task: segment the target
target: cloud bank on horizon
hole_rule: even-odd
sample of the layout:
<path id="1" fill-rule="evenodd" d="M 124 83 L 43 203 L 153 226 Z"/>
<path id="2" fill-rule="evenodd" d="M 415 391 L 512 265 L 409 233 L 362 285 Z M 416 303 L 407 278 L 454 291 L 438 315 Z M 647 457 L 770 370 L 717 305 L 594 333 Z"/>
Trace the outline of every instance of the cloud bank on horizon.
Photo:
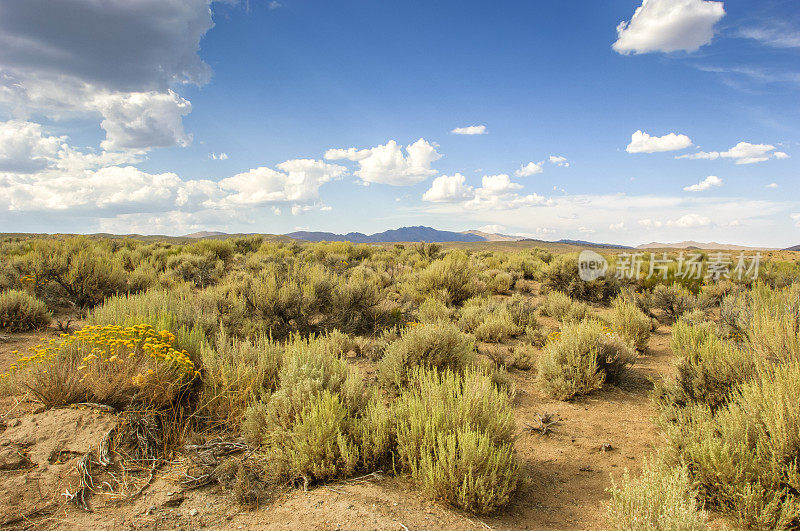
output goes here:
<path id="1" fill-rule="evenodd" d="M 453 5 L 431 9 L 429 24 L 413 40 L 406 30 L 412 19 L 386 5 L 360 11 L 382 27 L 381 36 L 365 32 L 346 15 L 323 2 L 271 2 L 245 9 L 235 0 L 116 0 L 100 3 L 89 0 L 0 0 L 0 220 L 6 231 L 183 233 L 201 229 L 283 233 L 304 225 L 320 230 L 373 232 L 406 224 L 428 224 L 455 230 L 503 226 L 504 232 L 543 237 L 592 237 L 629 244 L 649 240 L 713 239 L 774 246 L 798 243 L 798 166 L 792 154 L 800 143 L 800 117 L 795 102 L 800 83 L 797 61 L 799 17 L 777 0 L 764 2 L 757 11 L 743 3 L 702 0 L 644 0 L 621 13 L 605 5 L 588 14 L 577 6 L 519 7 L 520 11 L 448 23 Z M 479 29 L 489 36 L 510 24 L 552 20 L 557 16 L 587 28 L 579 34 L 541 23 L 540 32 L 495 42 L 465 42 L 455 36 Z M 353 43 L 325 40 L 324 25 L 331 21 L 351 29 Z M 382 54 L 411 50 L 395 54 L 395 64 L 387 64 Z M 477 3 L 464 5 L 465 14 L 482 8 Z M 352 57 L 346 65 L 334 57 Z"/>

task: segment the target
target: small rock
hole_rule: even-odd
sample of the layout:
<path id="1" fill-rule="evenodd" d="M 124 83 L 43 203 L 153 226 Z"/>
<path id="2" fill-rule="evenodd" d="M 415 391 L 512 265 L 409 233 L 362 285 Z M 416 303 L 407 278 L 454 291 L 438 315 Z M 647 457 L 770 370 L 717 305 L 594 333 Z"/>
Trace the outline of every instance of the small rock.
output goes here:
<path id="1" fill-rule="evenodd" d="M 156 506 L 151 506 L 147 509 L 146 514 L 150 515 L 154 513 L 157 509 Z"/>
<path id="2" fill-rule="evenodd" d="M 10 421 L 7 424 L 8 427 L 16 427 L 20 425 L 21 424 L 21 420 L 19 418 L 15 418 Z"/>
<path id="3" fill-rule="evenodd" d="M 29 467 L 32 464 L 21 448 L 14 446 L 8 446 L 0 450 L 0 470 L 16 470 Z"/>
<path id="4" fill-rule="evenodd" d="M 175 507 L 179 505 L 184 501 L 185 497 L 182 493 L 176 493 L 178 494 L 173 493 L 173 495 L 163 503 L 164 506 L 171 507 Z"/>
<path id="5" fill-rule="evenodd" d="M 198 514 L 198 510 L 195 508 L 194 508 L 189 511 L 189 515 L 192 517 L 196 516 Z"/>
<path id="6" fill-rule="evenodd" d="M 609 443 L 603 443 L 600 447 L 600 452 L 605 453 L 614 450 L 613 446 Z"/>

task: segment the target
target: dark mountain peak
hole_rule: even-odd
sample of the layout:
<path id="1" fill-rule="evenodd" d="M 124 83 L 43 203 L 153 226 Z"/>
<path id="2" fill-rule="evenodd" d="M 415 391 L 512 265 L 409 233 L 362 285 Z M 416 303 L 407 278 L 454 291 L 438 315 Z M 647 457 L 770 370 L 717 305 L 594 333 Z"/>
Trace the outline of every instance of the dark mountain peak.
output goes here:
<path id="1" fill-rule="evenodd" d="M 443 231 L 420 225 L 389 230 L 369 235 L 357 232 L 351 232 L 344 235 L 326 232 L 296 231 L 285 235 L 292 238 L 310 241 L 349 241 L 355 243 L 416 242 L 474 242 L 487 241 L 483 237 L 475 235 L 449 231 Z"/>

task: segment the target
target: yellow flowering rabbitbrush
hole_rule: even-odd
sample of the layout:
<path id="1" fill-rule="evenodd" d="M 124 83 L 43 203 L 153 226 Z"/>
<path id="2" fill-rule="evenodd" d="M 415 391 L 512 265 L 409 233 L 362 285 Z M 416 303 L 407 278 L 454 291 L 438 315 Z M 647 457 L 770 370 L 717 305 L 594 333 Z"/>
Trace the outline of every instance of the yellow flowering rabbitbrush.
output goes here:
<path id="1" fill-rule="evenodd" d="M 71 380 L 76 376 L 82 392 L 74 393 L 82 398 L 122 408 L 132 402 L 141 403 L 156 407 L 164 407 L 170 404 L 191 381 L 200 374 L 187 351 L 174 349 L 175 335 L 166 330 L 157 331 L 145 323 L 127 327 L 116 325 L 102 325 L 87 326 L 71 334 L 61 334 L 61 340 L 53 339 L 30 348 L 30 355 L 21 355 L 6 375 L 22 376 L 26 386 L 35 392 L 35 387 L 50 366 L 61 370 L 76 373 L 69 375 Z"/>

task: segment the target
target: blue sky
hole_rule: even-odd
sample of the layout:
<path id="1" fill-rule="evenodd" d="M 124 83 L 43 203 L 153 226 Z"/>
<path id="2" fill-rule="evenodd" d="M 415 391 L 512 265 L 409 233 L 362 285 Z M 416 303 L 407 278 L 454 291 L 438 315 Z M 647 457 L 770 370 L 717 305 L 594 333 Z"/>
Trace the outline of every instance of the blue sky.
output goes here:
<path id="1" fill-rule="evenodd" d="M 282 233 L 298 229 L 375 232 L 404 225 L 424 224 L 453 231 L 480 228 L 547 239 L 574 238 L 632 244 L 690 239 L 771 246 L 800 244 L 799 158 L 800 154 L 800 10 L 794 1 L 633 0 L 557 2 L 326 2 L 291 0 L 210 3 L 206 0 L 63 0 L 56 9 L 48 0 L 0 0 L 0 222 L 4 231 L 154 233 L 180 234 L 197 230 Z"/>

